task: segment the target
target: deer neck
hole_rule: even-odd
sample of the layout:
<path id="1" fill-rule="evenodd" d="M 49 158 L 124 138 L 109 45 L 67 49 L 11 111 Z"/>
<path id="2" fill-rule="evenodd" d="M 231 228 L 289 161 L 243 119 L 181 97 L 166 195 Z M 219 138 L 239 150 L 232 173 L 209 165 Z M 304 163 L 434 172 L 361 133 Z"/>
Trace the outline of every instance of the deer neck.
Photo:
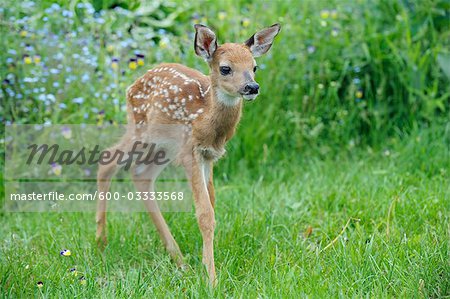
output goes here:
<path id="1" fill-rule="evenodd" d="M 226 142 L 233 136 L 237 125 L 240 119 L 242 107 L 242 99 L 239 97 L 234 98 L 224 93 L 213 85 L 212 86 L 207 100 L 208 108 L 203 115 L 202 121 L 197 131 L 196 137 L 203 146 L 207 146 L 219 149 L 224 147 Z"/>
<path id="2" fill-rule="evenodd" d="M 225 93 L 220 89 L 213 85 L 212 85 L 211 89 L 210 98 L 210 102 L 209 117 L 217 131 L 222 131 L 228 128 L 233 129 L 233 132 L 240 119 L 242 108 L 242 99 L 240 96 L 236 97 L 231 96 Z"/>

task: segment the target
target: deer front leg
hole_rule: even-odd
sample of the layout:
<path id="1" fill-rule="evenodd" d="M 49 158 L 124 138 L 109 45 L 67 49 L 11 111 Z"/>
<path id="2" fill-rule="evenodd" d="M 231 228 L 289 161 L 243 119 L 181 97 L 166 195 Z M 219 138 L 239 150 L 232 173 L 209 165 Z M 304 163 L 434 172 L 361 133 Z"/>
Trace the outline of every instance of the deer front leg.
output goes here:
<path id="1" fill-rule="evenodd" d="M 192 167 L 192 180 L 191 180 L 194 197 L 197 221 L 203 238 L 203 247 L 202 262 L 206 267 L 210 282 L 214 286 L 216 283 L 216 277 L 214 261 L 214 250 L 213 246 L 215 222 L 214 210 L 209 197 L 207 183 L 209 175 L 205 176 L 206 173 L 210 166 L 211 161 L 208 161 L 199 155 L 195 155 Z"/>
<path id="2" fill-rule="evenodd" d="M 209 198 L 213 209 L 215 208 L 215 192 L 213 180 L 213 164 L 211 161 L 209 164 L 209 175 L 207 187 L 208 189 Z"/>

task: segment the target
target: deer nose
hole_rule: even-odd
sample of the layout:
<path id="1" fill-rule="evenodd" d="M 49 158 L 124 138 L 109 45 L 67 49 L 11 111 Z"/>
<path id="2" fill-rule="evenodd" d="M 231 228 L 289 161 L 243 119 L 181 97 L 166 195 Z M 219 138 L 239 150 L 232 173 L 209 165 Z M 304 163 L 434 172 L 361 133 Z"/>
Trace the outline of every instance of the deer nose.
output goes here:
<path id="1" fill-rule="evenodd" d="M 259 89 L 259 85 L 255 82 L 250 82 L 252 83 L 248 83 L 244 88 L 244 92 L 250 94 L 257 94 Z"/>

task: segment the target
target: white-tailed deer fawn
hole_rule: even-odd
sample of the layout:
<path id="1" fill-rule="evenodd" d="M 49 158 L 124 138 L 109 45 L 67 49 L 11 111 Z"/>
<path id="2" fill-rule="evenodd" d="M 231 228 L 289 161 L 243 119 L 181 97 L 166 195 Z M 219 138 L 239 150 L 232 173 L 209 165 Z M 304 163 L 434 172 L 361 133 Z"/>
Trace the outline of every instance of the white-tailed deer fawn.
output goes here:
<path id="1" fill-rule="evenodd" d="M 211 283 L 215 284 L 216 278 L 213 253 L 213 243 L 215 223 L 214 209 L 213 162 L 220 158 L 225 152 L 224 148 L 227 141 L 233 136 L 241 115 L 242 99 L 254 100 L 259 92 L 259 86 L 254 79 L 257 67 L 254 58 L 265 54 L 270 48 L 275 37 L 280 32 L 280 25 L 275 24 L 256 33 L 244 43 L 226 43 L 219 46 L 214 32 L 206 26 L 195 24 L 195 53 L 206 61 L 210 68 L 210 75 L 206 76 L 198 71 L 179 64 L 162 64 L 150 70 L 133 84 L 127 91 L 128 122 L 136 126 L 136 131 L 129 130 L 120 143 L 108 151 L 113 151 L 119 149 L 124 152 L 128 152 L 138 130 L 148 130 L 160 124 L 179 124 L 185 126 L 190 135 L 183 142 L 177 160 L 186 168 L 190 168 L 187 172 L 193 193 L 198 224 L 203 238 L 203 260 Z M 183 265 L 183 257 L 155 201 L 145 201 L 150 215 L 167 250 L 178 265 Z M 134 183 L 138 191 L 144 192 L 153 191 L 154 183 L 162 168 L 154 165 L 149 165 L 142 171 L 131 170 Z M 98 192 L 107 192 L 117 165 L 113 163 L 106 165 L 99 165 L 98 179 Z M 106 200 L 99 201 L 97 212 L 97 241 L 102 245 L 106 245 Z M 191 160 L 183 158 L 190 155 Z"/>

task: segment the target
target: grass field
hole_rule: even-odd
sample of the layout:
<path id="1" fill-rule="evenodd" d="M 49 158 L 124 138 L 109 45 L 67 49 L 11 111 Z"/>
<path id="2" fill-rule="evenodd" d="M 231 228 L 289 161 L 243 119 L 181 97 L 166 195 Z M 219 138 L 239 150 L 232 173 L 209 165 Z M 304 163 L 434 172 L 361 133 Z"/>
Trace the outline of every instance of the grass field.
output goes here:
<path id="1" fill-rule="evenodd" d="M 244 41 L 260 28 L 279 22 L 283 28 L 268 55 L 257 60 L 260 67 L 255 79 L 261 84 L 261 94 L 255 102 L 244 106 L 244 115 L 235 137 L 227 147 L 228 154 L 216 166 L 216 222 L 215 251 L 218 285 L 214 290 L 208 285 L 201 261 L 202 241 L 194 213 L 166 213 L 165 217 L 191 269 L 181 272 L 170 259 L 146 213 L 110 213 L 108 219 L 109 245 L 103 254 L 95 247 L 95 213 L 10 213 L 0 210 L 0 298 L 158 298 L 162 297 L 277 298 L 450 298 L 450 25 L 450 5 L 447 0 L 376 1 L 248 1 L 244 0 L 208 1 L 152 1 L 149 6 L 135 0 L 51 1 L 2 1 L 0 11 L 1 121 L 5 124 L 81 124 L 126 123 L 125 89 L 148 69 L 161 62 L 179 62 L 204 71 L 208 68 L 193 52 L 193 23 L 205 23 L 216 30 L 220 41 Z M 4 166 L 4 126 L 2 126 L 0 165 Z M 70 249 L 71 257 L 60 256 L 62 249 Z M 5 194 L 1 183 L 0 195 Z"/>
<path id="2" fill-rule="evenodd" d="M 281 164 L 275 169 L 261 169 L 257 179 L 252 179 L 243 171 L 241 175 L 217 182 L 218 200 L 216 210 L 217 223 L 215 249 L 219 280 L 218 287 L 213 290 L 207 285 L 201 259 L 201 238 L 193 213 L 166 213 L 169 224 L 192 269 L 182 272 L 170 261 L 150 220 L 145 213 L 111 213 L 108 220 L 109 244 L 103 255 L 98 251 L 94 243 L 95 226 L 93 213 L 2 214 L 1 247 L 1 287 L 3 296 L 15 298 L 39 296 L 66 298 L 71 297 L 93 298 L 98 297 L 265 297 L 269 298 L 306 296 L 319 297 L 405 297 L 441 298 L 450 295 L 449 241 L 450 237 L 450 207 L 449 151 L 438 131 L 411 137 L 408 143 L 399 144 L 383 152 L 356 152 L 350 156 L 343 155 L 326 159 L 308 158 L 296 165 Z M 60 257 L 60 249 L 71 249 L 72 257 Z M 74 277 L 68 270 L 74 267 L 81 273 Z M 35 286 L 38 280 L 45 282 L 41 290 Z M 80 285 L 80 276 L 86 277 L 86 285 Z"/>

